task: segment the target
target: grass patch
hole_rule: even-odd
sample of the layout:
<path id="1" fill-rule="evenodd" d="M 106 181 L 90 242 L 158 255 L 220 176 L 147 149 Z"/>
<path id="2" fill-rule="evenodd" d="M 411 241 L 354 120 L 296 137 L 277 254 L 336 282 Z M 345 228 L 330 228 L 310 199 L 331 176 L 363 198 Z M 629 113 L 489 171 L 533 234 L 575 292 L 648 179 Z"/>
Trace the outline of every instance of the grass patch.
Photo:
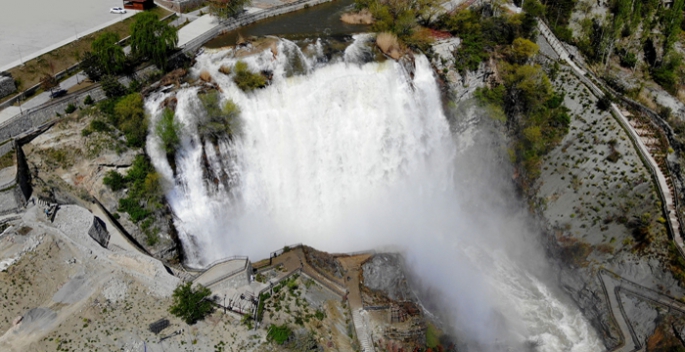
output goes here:
<path id="1" fill-rule="evenodd" d="M 271 325 L 268 331 L 267 338 L 268 341 L 273 341 L 279 345 L 283 345 L 290 337 L 292 333 L 291 329 L 285 324 L 279 326 L 275 325 Z"/>
<path id="2" fill-rule="evenodd" d="M 0 169 L 2 169 L 16 165 L 15 152 L 13 148 L 11 151 L 0 157 Z"/>

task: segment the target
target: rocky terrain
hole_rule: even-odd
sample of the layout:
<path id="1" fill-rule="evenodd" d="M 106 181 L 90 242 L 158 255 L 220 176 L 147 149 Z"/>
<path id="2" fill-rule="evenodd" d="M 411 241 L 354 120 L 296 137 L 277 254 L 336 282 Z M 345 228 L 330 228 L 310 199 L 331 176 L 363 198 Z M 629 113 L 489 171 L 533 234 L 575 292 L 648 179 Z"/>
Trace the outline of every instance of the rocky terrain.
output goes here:
<path id="1" fill-rule="evenodd" d="M 155 257 L 177 262 L 180 256 L 168 213 L 161 209 L 153 224 L 144 225 L 134 222 L 128 214 L 120 211 L 119 200 L 127 195 L 128 189 L 113 191 L 102 183 L 106 173 L 113 170 L 125 174 L 133 163 L 136 156 L 142 154 L 142 150 L 127 147 L 123 138 L 108 131 L 85 133 L 93 121 L 102 119 L 101 112 L 96 108 L 85 105 L 58 122 L 54 127 L 22 146 L 31 173 L 34 192 L 34 197 L 58 203 L 71 203 L 80 204 L 98 202 L 109 212 L 135 241 Z M 145 230 L 150 227 L 154 233 Z"/>

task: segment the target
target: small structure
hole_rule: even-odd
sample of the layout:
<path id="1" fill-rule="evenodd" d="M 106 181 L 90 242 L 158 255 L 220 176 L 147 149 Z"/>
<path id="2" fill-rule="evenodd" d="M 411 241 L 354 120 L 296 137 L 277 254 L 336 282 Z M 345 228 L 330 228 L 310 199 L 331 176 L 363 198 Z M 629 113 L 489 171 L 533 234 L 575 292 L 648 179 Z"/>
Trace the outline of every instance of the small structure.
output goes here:
<path id="1" fill-rule="evenodd" d="M 163 330 L 170 325 L 170 321 L 167 319 L 161 319 L 159 320 L 154 322 L 150 324 L 149 325 L 149 330 L 155 334 L 158 334 Z"/>
<path id="2" fill-rule="evenodd" d="M 125 9 L 136 10 L 147 10 L 153 8 L 155 5 L 153 0 L 125 0 L 124 3 L 124 7 Z"/>

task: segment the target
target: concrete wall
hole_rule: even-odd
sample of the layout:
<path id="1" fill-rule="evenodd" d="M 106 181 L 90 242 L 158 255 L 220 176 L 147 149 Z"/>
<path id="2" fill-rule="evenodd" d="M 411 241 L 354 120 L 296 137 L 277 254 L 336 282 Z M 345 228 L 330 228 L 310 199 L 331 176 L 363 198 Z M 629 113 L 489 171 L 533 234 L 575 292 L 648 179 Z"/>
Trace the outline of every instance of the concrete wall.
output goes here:
<path id="1" fill-rule="evenodd" d="M 15 91 L 16 91 L 16 87 L 14 81 L 14 79 L 10 76 L 0 76 L 0 98 L 6 97 L 7 96 L 11 94 Z"/>

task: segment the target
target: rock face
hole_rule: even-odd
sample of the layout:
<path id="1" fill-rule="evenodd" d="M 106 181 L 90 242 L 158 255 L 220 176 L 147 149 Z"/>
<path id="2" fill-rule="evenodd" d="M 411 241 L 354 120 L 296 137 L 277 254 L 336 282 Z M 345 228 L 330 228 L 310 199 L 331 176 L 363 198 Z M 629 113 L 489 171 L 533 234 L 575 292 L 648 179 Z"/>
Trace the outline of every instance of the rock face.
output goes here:
<path id="1" fill-rule="evenodd" d="M 8 76 L 0 76 L 0 98 L 6 97 L 16 91 L 16 86 L 14 80 L 11 76 L 7 75 Z"/>
<path id="2" fill-rule="evenodd" d="M 375 254 L 372 258 L 362 265 L 364 286 L 374 291 L 379 291 L 385 294 L 389 298 L 395 301 L 407 301 L 413 298 L 404 273 L 404 264 L 399 254 L 389 253 Z"/>
<path id="3" fill-rule="evenodd" d="M 110 235 L 106 229 L 106 225 L 101 219 L 96 216 L 93 217 L 93 222 L 88 232 L 89 236 L 99 243 L 102 247 L 107 248 L 110 239 Z"/>

